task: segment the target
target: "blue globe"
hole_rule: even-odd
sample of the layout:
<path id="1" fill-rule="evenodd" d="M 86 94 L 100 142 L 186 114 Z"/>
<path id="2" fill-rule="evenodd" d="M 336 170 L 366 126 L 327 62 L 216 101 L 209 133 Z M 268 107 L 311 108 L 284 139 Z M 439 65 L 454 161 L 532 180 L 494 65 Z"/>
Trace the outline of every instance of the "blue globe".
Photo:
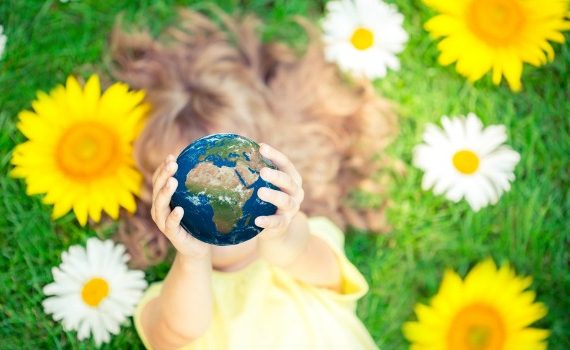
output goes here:
<path id="1" fill-rule="evenodd" d="M 259 152 L 259 145 L 251 140 L 236 134 L 214 134 L 200 138 L 185 148 L 177 158 L 178 169 L 174 176 L 179 183 L 171 199 L 170 208 L 181 206 L 185 212 L 180 225 L 192 235 L 203 242 L 218 245 L 229 245 L 241 243 L 254 237 L 262 230 L 254 224 L 255 217 L 275 214 L 277 207 L 258 198 L 257 191 L 262 187 L 278 188 L 260 178 L 259 171 L 264 167 L 275 168 L 273 164 L 263 158 Z"/>

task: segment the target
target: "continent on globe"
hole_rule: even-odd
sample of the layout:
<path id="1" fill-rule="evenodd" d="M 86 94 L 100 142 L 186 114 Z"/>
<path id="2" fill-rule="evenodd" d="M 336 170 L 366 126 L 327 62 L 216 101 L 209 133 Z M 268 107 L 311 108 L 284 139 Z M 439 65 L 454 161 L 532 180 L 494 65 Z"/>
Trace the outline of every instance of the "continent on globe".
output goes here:
<path id="1" fill-rule="evenodd" d="M 213 220 L 218 231 L 226 234 L 230 232 L 237 221 L 243 215 L 242 208 L 245 203 L 251 196 L 253 192 L 253 188 L 247 188 L 247 183 L 243 183 L 237 169 L 225 166 L 219 167 L 210 162 L 204 162 L 199 164 L 189 172 L 185 184 L 187 189 L 190 193 L 198 195 L 203 193 L 207 196 L 214 211 Z M 238 164 L 240 168 L 246 167 L 244 164 Z M 230 188 L 234 190 L 227 190 Z"/>
<path id="2" fill-rule="evenodd" d="M 269 203 L 263 201 L 257 197 L 257 190 L 262 187 L 278 188 L 263 180 L 258 174 L 262 167 L 275 167 L 263 158 L 259 152 L 259 145 L 250 139 L 234 134 L 215 134 L 198 139 L 181 152 L 177 160 L 179 168 L 175 175 L 179 183 L 171 201 L 171 207 L 181 205 L 185 211 L 181 224 L 190 234 L 205 242 L 219 245 L 236 244 L 254 237 L 262 229 L 254 225 L 254 218 L 261 215 L 273 215 L 277 208 Z"/>

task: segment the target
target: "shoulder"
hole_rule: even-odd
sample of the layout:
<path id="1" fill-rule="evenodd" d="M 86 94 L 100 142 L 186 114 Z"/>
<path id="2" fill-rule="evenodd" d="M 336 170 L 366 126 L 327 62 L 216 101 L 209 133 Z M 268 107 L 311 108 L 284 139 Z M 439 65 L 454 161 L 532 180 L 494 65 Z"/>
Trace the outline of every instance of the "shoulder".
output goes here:
<path id="1" fill-rule="evenodd" d="M 329 219 L 320 215 L 315 217 L 310 217 L 308 220 L 309 229 L 311 234 L 315 235 L 322 239 L 331 246 L 334 250 L 342 250 L 344 247 L 344 235 L 340 228 Z"/>
<path id="2" fill-rule="evenodd" d="M 311 217 L 309 220 L 309 226 L 310 234 L 314 235 L 323 240 L 332 250 L 337 258 L 341 272 L 341 291 L 339 292 L 323 289 L 322 292 L 339 301 L 346 302 L 352 307 L 356 306 L 352 303 L 359 299 L 367 293 L 369 289 L 367 281 L 354 264 L 349 260 L 345 254 L 344 249 L 345 236 L 341 229 L 329 219 L 325 217 Z"/>

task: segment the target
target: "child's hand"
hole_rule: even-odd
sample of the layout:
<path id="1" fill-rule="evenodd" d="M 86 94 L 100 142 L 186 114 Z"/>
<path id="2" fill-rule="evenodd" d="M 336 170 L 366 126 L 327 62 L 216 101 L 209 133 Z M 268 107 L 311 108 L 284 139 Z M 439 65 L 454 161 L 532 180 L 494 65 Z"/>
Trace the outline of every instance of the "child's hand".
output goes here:
<path id="1" fill-rule="evenodd" d="M 276 206 L 278 210 L 275 215 L 269 216 L 260 216 L 255 219 L 255 224 L 265 229 L 259 235 L 260 240 L 272 240 L 275 238 L 284 238 L 288 234 L 290 225 L 293 219 L 299 212 L 300 206 L 304 198 L 304 192 L 302 188 L 302 178 L 292 163 L 285 155 L 273 148 L 263 143 L 260 148 L 261 155 L 275 164 L 279 170 L 272 169 L 267 167 L 261 169 L 260 174 L 263 179 L 280 188 L 281 191 L 275 190 L 265 187 L 259 189 L 258 194 L 259 198 Z"/>
<path id="2" fill-rule="evenodd" d="M 179 254 L 187 258 L 209 258 L 210 250 L 210 245 L 195 238 L 189 234 L 179 225 L 184 213 L 183 208 L 177 207 L 171 211 L 169 204 L 171 198 L 178 185 L 176 179 L 171 176 L 177 171 L 177 164 L 174 156 L 169 155 L 163 163 L 158 167 L 153 176 L 153 198 L 151 211 L 151 215 L 160 230 L 164 233 L 174 246 Z"/>

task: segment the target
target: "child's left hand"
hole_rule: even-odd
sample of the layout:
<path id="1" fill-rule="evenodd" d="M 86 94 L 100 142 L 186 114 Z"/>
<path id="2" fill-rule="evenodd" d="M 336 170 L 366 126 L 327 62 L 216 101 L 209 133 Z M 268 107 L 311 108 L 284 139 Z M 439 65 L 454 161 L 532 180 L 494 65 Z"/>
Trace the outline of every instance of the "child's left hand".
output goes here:
<path id="1" fill-rule="evenodd" d="M 256 218 L 255 224 L 265 229 L 257 237 L 259 256 L 271 264 L 282 268 L 295 278 L 311 284 L 339 290 L 341 274 L 335 254 L 328 245 L 319 238 L 310 234 L 308 219 L 299 208 L 304 198 L 301 176 L 292 163 L 284 154 L 265 144 L 261 144 L 260 154 L 274 163 L 279 170 L 267 168 L 261 169 L 261 177 L 265 180 L 280 188 L 281 192 L 264 187 L 258 190 L 258 196 L 263 200 L 273 204 L 278 208 L 276 214 L 271 216 L 261 216 Z"/>
<path id="2" fill-rule="evenodd" d="M 304 192 L 302 186 L 302 178 L 292 163 L 285 155 L 266 144 L 261 144 L 260 149 L 261 155 L 275 164 L 279 170 L 272 169 L 267 167 L 261 169 L 260 174 L 263 179 L 280 188 L 281 191 L 271 189 L 267 187 L 260 188 L 258 191 L 259 198 L 276 206 L 277 210 L 276 215 L 266 216 L 260 216 L 255 219 L 255 224 L 264 229 L 258 237 L 262 240 L 273 240 L 277 238 L 285 238 L 289 231 L 289 227 L 293 219 L 299 212 L 300 206 L 304 198 Z"/>

